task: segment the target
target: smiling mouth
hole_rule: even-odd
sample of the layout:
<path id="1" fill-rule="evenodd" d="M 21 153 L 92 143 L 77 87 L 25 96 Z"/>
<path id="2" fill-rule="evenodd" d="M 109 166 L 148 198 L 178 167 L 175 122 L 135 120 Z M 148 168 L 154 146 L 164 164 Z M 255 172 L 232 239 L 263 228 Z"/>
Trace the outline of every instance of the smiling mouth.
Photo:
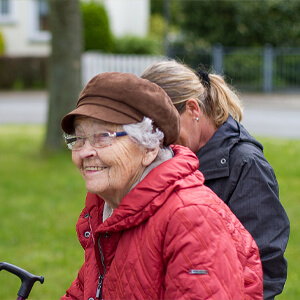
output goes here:
<path id="1" fill-rule="evenodd" d="M 84 170 L 87 171 L 101 171 L 105 169 L 105 167 L 85 167 Z"/>

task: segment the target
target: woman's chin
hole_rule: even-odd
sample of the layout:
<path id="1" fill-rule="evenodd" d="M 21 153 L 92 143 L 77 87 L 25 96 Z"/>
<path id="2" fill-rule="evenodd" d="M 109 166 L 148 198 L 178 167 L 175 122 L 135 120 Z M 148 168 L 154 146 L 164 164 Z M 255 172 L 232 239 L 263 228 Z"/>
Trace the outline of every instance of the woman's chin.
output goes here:
<path id="1" fill-rule="evenodd" d="M 95 194 L 101 195 L 105 190 L 104 187 L 100 188 L 102 187 L 98 185 L 96 187 L 95 185 L 90 183 L 86 183 L 86 188 L 88 191 L 89 192 Z"/>

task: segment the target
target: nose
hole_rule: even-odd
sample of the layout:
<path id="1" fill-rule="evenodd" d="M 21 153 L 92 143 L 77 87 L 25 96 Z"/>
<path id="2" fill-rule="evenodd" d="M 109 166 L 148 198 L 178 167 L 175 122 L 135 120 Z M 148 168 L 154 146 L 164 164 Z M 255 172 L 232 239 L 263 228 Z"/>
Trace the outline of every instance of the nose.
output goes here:
<path id="1" fill-rule="evenodd" d="M 85 139 L 83 146 L 79 151 L 79 154 L 81 158 L 84 158 L 92 156 L 96 156 L 97 154 L 96 150 L 95 149 L 91 144 L 89 140 L 90 139 Z"/>

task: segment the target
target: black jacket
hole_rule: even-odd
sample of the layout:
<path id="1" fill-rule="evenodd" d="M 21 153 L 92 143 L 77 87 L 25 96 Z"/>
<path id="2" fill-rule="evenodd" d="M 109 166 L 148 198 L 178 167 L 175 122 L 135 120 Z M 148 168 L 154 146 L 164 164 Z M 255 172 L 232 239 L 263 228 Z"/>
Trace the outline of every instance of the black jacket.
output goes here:
<path id="1" fill-rule="evenodd" d="M 289 220 L 286 213 L 279 200 L 279 193 L 278 184 L 274 172 L 272 168 L 263 155 L 263 146 L 249 134 L 245 128 L 230 116 L 226 122 L 218 129 L 210 140 L 198 151 L 197 156 L 199 160 L 199 170 L 204 174 L 205 180 L 205 184 L 213 190 L 230 208 L 249 232 L 251 233 L 257 244 L 260 252 L 264 276 L 264 299 L 273 299 L 275 295 L 279 294 L 282 292 L 287 276 L 287 260 L 283 257 L 289 237 L 290 229 Z"/>

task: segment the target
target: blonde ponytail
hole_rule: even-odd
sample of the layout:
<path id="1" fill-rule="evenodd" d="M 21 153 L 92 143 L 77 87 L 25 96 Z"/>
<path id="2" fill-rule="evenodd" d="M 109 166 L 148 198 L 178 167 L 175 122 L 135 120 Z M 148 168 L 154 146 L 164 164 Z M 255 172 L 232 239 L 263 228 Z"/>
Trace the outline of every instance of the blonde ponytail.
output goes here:
<path id="1" fill-rule="evenodd" d="M 209 74 L 211 89 L 210 87 L 211 98 L 213 102 L 216 109 L 215 115 L 214 117 L 215 123 L 218 127 L 222 125 L 227 119 L 229 113 L 236 121 L 241 122 L 243 114 L 242 104 L 237 94 L 232 87 L 227 84 L 224 80 L 222 76 L 214 74 Z"/>
<path id="2" fill-rule="evenodd" d="M 164 89 L 171 99 L 177 109 L 181 114 L 184 110 L 186 101 L 192 98 L 197 100 L 200 108 L 204 113 L 208 117 L 214 121 L 216 127 L 220 127 L 227 119 L 229 114 L 238 121 L 241 121 L 242 117 L 242 108 L 240 100 L 232 88 L 226 84 L 223 78 L 219 75 L 209 74 L 209 84 L 203 84 L 197 73 L 186 65 L 173 60 L 165 60 L 151 65 L 144 71 L 141 77 L 155 83 Z"/>

